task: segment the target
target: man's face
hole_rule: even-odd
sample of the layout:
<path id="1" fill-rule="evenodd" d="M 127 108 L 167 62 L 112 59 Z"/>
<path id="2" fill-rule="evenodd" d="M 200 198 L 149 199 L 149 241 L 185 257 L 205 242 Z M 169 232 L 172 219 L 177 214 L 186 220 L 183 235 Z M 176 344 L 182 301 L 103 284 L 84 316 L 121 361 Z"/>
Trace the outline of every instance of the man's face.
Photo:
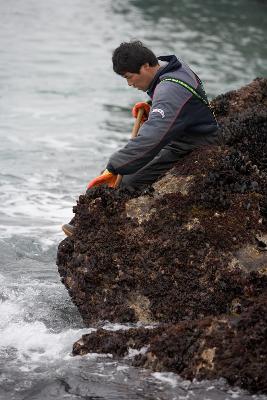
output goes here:
<path id="1" fill-rule="evenodd" d="M 138 90 L 147 91 L 151 82 L 153 78 L 153 74 L 151 72 L 149 64 L 148 63 L 143 65 L 140 69 L 139 73 L 135 73 L 127 72 L 122 76 L 127 80 L 128 85 L 138 89 Z"/>

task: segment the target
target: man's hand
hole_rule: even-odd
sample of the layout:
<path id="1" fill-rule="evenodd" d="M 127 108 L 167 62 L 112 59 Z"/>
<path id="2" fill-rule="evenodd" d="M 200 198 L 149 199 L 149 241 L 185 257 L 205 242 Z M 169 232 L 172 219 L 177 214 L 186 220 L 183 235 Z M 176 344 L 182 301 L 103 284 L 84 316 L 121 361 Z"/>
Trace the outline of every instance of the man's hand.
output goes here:
<path id="1" fill-rule="evenodd" d="M 106 169 L 101 175 L 95 178 L 91 181 L 89 183 L 87 187 L 87 189 L 89 189 L 93 187 L 98 186 L 105 184 L 109 186 L 107 187 L 114 187 L 117 179 L 117 175 L 115 175 L 110 172 Z"/>
<path id="2" fill-rule="evenodd" d="M 137 103 L 136 103 L 132 110 L 132 114 L 134 118 L 137 118 L 138 113 L 139 109 L 144 109 L 144 113 L 142 119 L 142 123 L 146 121 L 148 118 L 148 117 L 150 110 L 150 105 L 148 103 L 144 102 L 139 102 Z"/>

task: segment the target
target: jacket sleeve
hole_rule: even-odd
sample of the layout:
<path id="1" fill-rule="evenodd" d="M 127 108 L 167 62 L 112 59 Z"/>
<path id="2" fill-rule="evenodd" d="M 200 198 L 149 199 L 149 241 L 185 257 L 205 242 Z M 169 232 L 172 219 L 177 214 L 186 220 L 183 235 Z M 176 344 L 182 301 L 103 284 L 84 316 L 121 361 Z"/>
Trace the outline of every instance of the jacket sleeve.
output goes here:
<path id="1" fill-rule="evenodd" d="M 118 174 L 125 175 L 134 173 L 151 161 L 159 152 L 162 148 L 175 138 L 179 137 L 179 133 L 183 132 L 185 128 L 185 121 L 181 117 L 181 112 L 183 108 L 192 95 L 189 91 L 171 82 L 161 82 L 156 87 L 148 120 L 142 125 L 136 138 L 129 140 L 125 147 L 116 152 L 111 156 L 107 165 L 107 169 L 114 174 Z"/>

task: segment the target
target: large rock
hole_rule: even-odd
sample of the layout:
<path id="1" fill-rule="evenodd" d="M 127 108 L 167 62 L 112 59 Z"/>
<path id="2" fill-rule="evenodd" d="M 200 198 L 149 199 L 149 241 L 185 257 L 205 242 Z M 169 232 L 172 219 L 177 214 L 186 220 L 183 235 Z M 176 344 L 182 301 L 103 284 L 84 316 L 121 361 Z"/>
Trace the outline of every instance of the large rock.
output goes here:
<path id="1" fill-rule="evenodd" d="M 66 238 L 59 246 L 57 263 L 62 280 L 87 326 L 106 320 L 113 322 L 142 322 L 158 325 L 153 329 L 136 328 L 126 332 L 109 332 L 100 330 L 90 335 L 86 335 L 74 345 L 74 354 L 83 354 L 90 351 L 109 352 L 117 356 L 124 356 L 130 347 L 141 348 L 145 346 L 144 354 L 137 357 L 133 363 L 159 370 L 174 371 L 188 378 L 212 378 L 221 376 L 252 391 L 267 391 L 266 370 L 266 320 L 267 234 L 267 79 L 256 79 L 248 86 L 219 97 L 212 102 L 213 109 L 221 125 L 221 145 L 208 147 L 195 151 L 181 161 L 151 188 L 141 193 L 131 194 L 125 191 L 102 188 L 94 189 L 80 197 L 74 212 L 75 233 L 72 239 Z"/>

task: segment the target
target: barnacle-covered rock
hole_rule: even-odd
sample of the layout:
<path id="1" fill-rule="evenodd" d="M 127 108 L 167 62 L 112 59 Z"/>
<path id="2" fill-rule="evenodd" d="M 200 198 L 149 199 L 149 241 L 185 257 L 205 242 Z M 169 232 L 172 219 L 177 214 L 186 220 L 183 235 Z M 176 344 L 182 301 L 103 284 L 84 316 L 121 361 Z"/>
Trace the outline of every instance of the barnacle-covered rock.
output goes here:
<path id="1" fill-rule="evenodd" d="M 155 329 L 138 328 L 127 332 L 110 333 L 100 330 L 83 338 L 74 345 L 74 352 L 79 355 L 89 351 L 109 352 L 122 357 L 130 347 L 148 347 L 143 355 L 135 360 L 135 364 L 161 370 L 174 371 L 190 378 L 211 378 L 222 376 L 234 383 L 254 391 L 267 391 L 266 375 L 259 372 L 266 369 L 266 335 L 266 302 L 267 230 L 267 118 L 267 79 L 256 79 L 248 86 L 218 97 L 211 104 L 221 126 L 221 145 L 208 147 L 194 151 L 146 191 L 132 194 L 125 191 L 100 187 L 89 191 L 80 197 L 76 207 L 74 220 L 75 232 L 72 238 L 67 238 L 59 245 L 57 261 L 61 278 L 87 326 L 106 320 L 113 322 L 140 322 L 158 325 Z M 241 356 L 244 348 L 247 354 Z"/>

